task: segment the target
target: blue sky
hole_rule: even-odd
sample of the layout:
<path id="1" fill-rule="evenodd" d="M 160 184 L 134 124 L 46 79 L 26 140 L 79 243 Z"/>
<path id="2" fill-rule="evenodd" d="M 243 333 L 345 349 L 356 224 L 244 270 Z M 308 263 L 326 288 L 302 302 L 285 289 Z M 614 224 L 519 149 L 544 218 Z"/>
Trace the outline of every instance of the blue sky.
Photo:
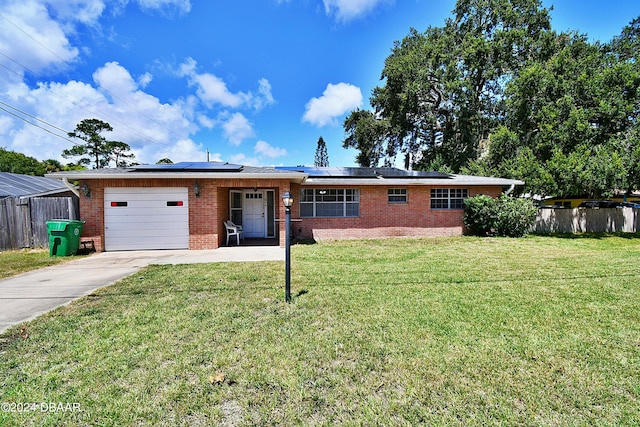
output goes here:
<path id="1" fill-rule="evenodd" d="M 0 0 L 0 146 L 43 160 L 51 158 L 67 163 L 59 154 L 72 143 L 53 134 L 65 136 L 82 119 L 95 118 L 109 122 L 114 129 L 106 138 L 128 142 L 140 163 L 153 163 L 164 157 L 177 161 L 205 161 L 209 151 L 209 159 L 249 165 L 312 165 L 317 141 L 321 135 L 326 142 L 331 166 L 354 166 L 355 151 L 342 149 L 344 117 L 355 108 L 367 108 L 371 90 L 380 83 L 380 72 L 394 42 L 407 35 L 411 26 L 423 32 L 429 26 L 442 26 L 456 3 L 452 0 L 245 0 L 223 1 L 195 0 Z M 575 30 L 595 40 L 608 41 L 640 13 L 638 0 L 610 0 L 605 4 L 592 0 L 543 0 L 545 7 L 553 6 L 552 25 L 558 31 Z"/>

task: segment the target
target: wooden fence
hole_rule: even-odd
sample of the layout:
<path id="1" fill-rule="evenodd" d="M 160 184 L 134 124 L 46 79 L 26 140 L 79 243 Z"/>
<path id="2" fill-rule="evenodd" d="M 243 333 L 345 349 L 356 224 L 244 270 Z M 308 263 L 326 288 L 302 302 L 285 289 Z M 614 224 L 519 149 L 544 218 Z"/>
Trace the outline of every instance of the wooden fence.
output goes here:
<path id="1" fill-rule="evenodd" d="M 574 233 L 597 232 L 639 232 L 640 220 L 640 209 L 626 208 L 607 208 L 593 209 L 585 208 L 563 209 L 548 209 L 540 209 L 534 227 L 534 231 L 540 233 Z"/>
<path id="2" fill-rule="evenodd" d="M 49 245 L 48 233 L 46 221 L 53 219 L 79 219 L 79 203 L 77 197 L 47 197 L 19 198 L 7 197 L 0 200 L 0 250 L 45 247 Z"/>

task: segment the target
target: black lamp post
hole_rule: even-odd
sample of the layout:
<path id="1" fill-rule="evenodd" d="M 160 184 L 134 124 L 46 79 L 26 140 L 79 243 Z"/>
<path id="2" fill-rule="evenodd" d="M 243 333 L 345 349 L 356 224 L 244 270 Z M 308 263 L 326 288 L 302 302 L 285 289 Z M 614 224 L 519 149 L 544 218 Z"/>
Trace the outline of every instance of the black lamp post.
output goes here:
<path id="1" fill-rule="evenodd" d="M 291 301 L 290 282 L 290 227 L 291 207 L 293 204 L 293 197 L 289 191 L 286 191 L 282 196 L 282 201 L 285 208 L 285 234 L 286 238 L 285 247 L 285 300 L 287 303 Z"/>

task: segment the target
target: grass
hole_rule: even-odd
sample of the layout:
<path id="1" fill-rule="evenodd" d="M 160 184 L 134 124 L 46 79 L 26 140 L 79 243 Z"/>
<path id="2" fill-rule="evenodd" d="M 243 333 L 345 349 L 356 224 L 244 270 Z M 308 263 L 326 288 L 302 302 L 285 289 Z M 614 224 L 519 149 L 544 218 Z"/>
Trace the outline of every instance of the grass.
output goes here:
<path id="1" fill-rule="evenodd" d="M 511 426 L 640 425 L 640 270 L 640 239 L 611 236 L 577 239 L 533 236 L 525 239 L 478 239 L 470 237 L 414 240 L 353 241 L 292 247 L 292 304 L 283 303 L 283 262 L 240 263 L 150 267 L 118 283 L 26 324 L 27 339 L 20 338 L 20 327 L 7 332 L 0 347 L 0 403 L 47 402 L 78 405 L 80 409 L 67 412 L 0 412 L 0 425 L 218 425 L 481 426 L 488 425 Z"/>
<path id="2" fill-rule="evenodd" d="M 26 272 L 37 269 L 65 262 L 74 257 L 49 257 L 49 249 L 23 249 L 21 250 L 12 250 L 0 252 L 0 263 L 2 267 L 0 270 L 0 279 L 2 279 Z"/>

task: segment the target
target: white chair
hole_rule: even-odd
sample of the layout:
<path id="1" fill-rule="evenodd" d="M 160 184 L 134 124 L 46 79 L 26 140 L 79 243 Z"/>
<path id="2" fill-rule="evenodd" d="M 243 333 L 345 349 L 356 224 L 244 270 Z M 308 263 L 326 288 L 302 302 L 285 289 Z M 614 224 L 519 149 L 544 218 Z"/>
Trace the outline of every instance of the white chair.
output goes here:
<path id="1" fill-rule="evenodd" d="M 244 240 L 244 236 L 242 226 L 234 224 L 231 220 L 226 220 L 224 224 L 226 231 L 227 237 L 226 241 L 226 245 L 229 246 L 229 241 L 230 237 L 235 236 L 237 244 L 238 246 L 240 239 Z"/>

